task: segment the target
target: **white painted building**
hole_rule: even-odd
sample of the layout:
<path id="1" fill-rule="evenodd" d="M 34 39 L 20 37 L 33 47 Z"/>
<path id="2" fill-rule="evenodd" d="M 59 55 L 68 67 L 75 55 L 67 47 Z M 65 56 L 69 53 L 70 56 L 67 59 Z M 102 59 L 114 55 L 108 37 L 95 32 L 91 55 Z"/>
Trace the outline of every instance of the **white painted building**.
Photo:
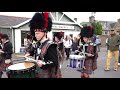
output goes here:
<path id="1" fill-rule="evenodd" d="M 64 34 L 64 36 L 67 35 L 71 34 L 74 37 L 78 35 L 80 33 L 81 29 L 82 26 L 76 22 L 76 21 L 72 19 L 62 12 L 50 12 L 49 15 L 50 13 L 50 17 L 51 17 L 53 22 L 52 31 L 48 33 L 48 37 L 52 40 L 53 36 L 53 33 L 56 32 L 61 32 L 61 30 Z M 11 34 L 10 38 L 11 36 L 11 41 L 13 45 L 13 48 L 15 53 L 19 53 L 20 52 L 20 48 L 25 46 L 23 45 L 25 44 L 24 41 L 26 37 L 26 33 L 30 31 L 29 26 L 29 21 L 32 19 L 28 19 L 23 22 L 16 25 L 14 25 L 7 27 L 9 31 L 10 30 L 11 30 Z M 3 32 L 3 29 L 1 29 L 1 32 Z M 0 26 L 2 27 L 1 24 Z"/>

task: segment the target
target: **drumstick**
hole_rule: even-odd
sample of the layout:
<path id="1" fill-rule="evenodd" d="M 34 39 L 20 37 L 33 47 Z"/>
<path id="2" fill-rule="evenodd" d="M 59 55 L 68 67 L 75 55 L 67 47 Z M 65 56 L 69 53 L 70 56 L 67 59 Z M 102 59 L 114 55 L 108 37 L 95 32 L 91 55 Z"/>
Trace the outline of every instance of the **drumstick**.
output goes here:
<path id="1" fill-rule="evenodd" d="M 18 57 L 24 57 L 24 55 L 15 55 Z"/>
<path id="2" fill-rule="evenodd" d="M 80 56 L 82 54 L 90 54 L 88 53 L 78 51 L 76 52 L 79 52 Z M 93 53 L 92 55 L 94 56 Z"/>
<path id="3" fill-rule="evenodd" d="M 27 59 L 24 61 L 30 61 L 37 62 L 37 61 L 33 59 L 28 57 L 23 57 Z"/>
<path id="4" fill-rule="evenodd" d="M 36 62 L 38 61 L 31 58 L 26 57 L 25 56 L 26 60 L 24 60 L 29 62 L 30 61 Z M 50 64 L 54 62 L 50 61 L 46 63 L 44 62 L 42 62 L 43 65 Z"/>

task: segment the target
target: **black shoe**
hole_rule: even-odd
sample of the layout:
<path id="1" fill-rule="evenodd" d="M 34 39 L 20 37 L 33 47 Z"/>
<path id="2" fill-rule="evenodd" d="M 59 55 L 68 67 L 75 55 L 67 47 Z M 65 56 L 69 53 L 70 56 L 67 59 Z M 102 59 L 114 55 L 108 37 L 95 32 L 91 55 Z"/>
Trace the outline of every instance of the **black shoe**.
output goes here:
<path id="1" fill-rule="evenodd" d="M 65 59 L 68 60 L 70 58 L 68 57 Z"/>
<path id="2" fill-rule="evenodd" d="M 0 79 L 2 76 L 3 72 L 1 70 L 0 75 Z"/>

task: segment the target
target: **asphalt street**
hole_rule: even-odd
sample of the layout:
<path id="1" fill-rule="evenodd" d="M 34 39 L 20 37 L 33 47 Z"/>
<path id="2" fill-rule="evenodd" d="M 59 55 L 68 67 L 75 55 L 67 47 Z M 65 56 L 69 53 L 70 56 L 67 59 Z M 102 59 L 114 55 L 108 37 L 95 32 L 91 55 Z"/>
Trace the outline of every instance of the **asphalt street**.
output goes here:
<path id="1" fill-rule="evenodd" d="M 107 57 L 107 53 L 106 48 L 101 48 L 101 52 L 100 50 L 99 55 L 97 62 L 97 68 L 92 75 L 89 76 L 92 78 L 120 78 L 120 68 L 119 66 L 118 71 L 114 71 L 113 69 L 114 63 L 114 57 L 112 58 L 111 63 L 111 71 L 104 71 L 105 66 Z M 80 72 L 75 69 L 77 68 L 72 68 L 66 65 L 70 64 L 69 63 L 69 60 L 65 60 L 63 64 L 62 65 L 61 72 L 62 70 L 62 77 L 65 78 L 81 78 L 80 75 L 81 73 Z M 22 54 L 13 54 L 13 59 L 14 63 L 17 63 L 24 62 L 24 59 L 22 57 L 18 57 L 18 55 L 24 55 Z M 7 78 L 6 73 L 5 75 L 5 71 L 2 76 L 2 78 Z M 15 61 L 18 60 L 20 61 Z"/>

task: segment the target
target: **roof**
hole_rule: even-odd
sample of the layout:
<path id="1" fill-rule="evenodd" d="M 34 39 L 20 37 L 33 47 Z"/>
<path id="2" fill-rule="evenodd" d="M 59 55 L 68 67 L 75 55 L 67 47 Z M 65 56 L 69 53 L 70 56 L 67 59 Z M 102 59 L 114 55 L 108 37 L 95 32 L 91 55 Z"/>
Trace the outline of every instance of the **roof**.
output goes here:
<path id="1" fill-rule="evenodd" d="M 95 20 L 98 21 L 102 24 L 103 28 L 103 30 L 110 30 L 110 28 L 113 28 L 115 26 L 116 22 L 112 21 L 103 21 Z M 90 25 L 90 22 L 84 22 L 88 25 Z M 104 25 L 105 25 L 105 26 L 104 27 Z"/>
<path id="2" fill-rule="evenodd" d="M 83 26 L 81 24 L 77 22 L 73 19 L 69 17 L 63 12 L 62 13 L 71 20 L 77 25 L 80 26 L 81 29 Z"/>
<path id="3" fill-rule="evenodd" d="M 0 15 L 0 27 L 8 27 L 15 26 L 21 23 L 22 23 L 27 20 L 31 18 L 20 17 L 10 16 Z"/>
<path id="4" fill-rule="evenodd" d="M 80 28 L 84 27 L 79 23 L 78 23 L 73 19 L 67 16 L 65 13 L 61 12 L 62 13 L 71 20 L 74 22 L 65 22 L 57 21 L 53 21 L 53 23 L 60 24 L 72 25 L 76 25 L 80 26 Z M 18 25 L 12 27 L 14 28 L 18 28 L 18 27 L 27 23 L 32 19 L 30 17 L 28 20 Z"/>
<path id="5" fill-rule="evenodd" d="M 111 30 L 109 29 L 114 27 L 116 22 L 112 21 L 99 21 L 102 23 L 104 31 L 105 30 Z M 105 23 L 106 25 L 104 28 Z"/>
<path id="6" fill-rule="evenodd" d="M 7 28 L 12 28 L 10 27 L 15 28 L 17 28 L 27 23 L 30 23 L 28 22 L 32 19 L 30 18 L 22 17 L 10 16 L 0 15 L 0 27 Z M 80 26 L 80 28 L 84 27 L 78 23 L 74 20 L 69 17 L 65 14 L 63 14 L 73 21 L 73 23 L 71 22 L 63 22 L 53 21 L 53 23 L 54 23 L 63 24 L 61 23 L 66 24 L 76 25 Z M 63 12 L 62 11 L 62 13 L 63 13 Z"/>
<path id="7" fill-rule="evenodd" d="M 111 28 L 115 28 L 114 27 L 116 24 L 117 23 L 112 23 L 110 24 Z"/>

